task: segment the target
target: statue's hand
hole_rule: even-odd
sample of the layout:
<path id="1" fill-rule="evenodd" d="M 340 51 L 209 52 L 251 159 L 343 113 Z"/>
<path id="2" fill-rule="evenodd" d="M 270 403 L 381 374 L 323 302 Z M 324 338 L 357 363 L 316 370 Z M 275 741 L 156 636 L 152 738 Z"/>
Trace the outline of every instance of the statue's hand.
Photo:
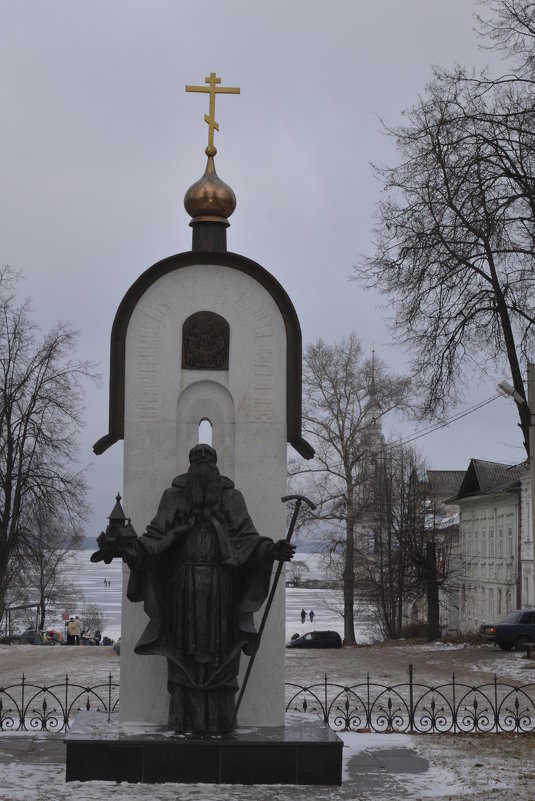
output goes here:
<path id="1" fill-rule="evenodd" d="M 109 565 L 114 557 L 112 550 L 108 544 L 106 534 L 105 532 L 101 532 L 97 539 L 98 550 L 93 553 L 90 558 L 90 561 L 94 563 L 102 561 Z"/>
<path id="2" fill-rule="evenodd" d="M 294 556 L 296 548 L 285 540 L 279 540 L 270 547 L 272 558 L 278 561 L 285 562 L 290 561 Z"/>

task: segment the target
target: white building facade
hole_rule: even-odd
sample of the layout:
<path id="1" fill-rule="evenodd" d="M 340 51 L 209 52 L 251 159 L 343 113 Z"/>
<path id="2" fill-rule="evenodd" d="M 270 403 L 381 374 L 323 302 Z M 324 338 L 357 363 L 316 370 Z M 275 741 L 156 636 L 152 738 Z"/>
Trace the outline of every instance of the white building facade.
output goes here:
<path id="1" fill-rule="evenodd" d="M 497 623 L 511 610 L 535 606 L 533 571 L 533 548 L 529 473 L 526 469 L 472 459 L 455 501 L 460 505 L 460 519 L 456 589 L 459 633 L 476 633 L 481 623 Z"/>

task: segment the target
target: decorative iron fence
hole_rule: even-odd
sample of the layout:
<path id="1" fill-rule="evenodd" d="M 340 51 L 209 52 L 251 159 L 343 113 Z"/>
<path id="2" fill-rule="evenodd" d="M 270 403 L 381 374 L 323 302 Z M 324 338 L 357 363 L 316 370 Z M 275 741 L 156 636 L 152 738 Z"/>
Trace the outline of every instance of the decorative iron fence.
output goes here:
<path id="1" fill-rule="evenodd" d="M 304 686 L 292 683 L 286 683 L 286 711 L 310 713 L 320 717 L 334 731 L 359 731 L 409 733 L 437 733 L 502 732 L 529 733 L 535 731 L 535 682 L 518 686 L 499 680 L 495 674 L 493 681 L 475 686 L 458 682 L 453 674 L 451 683 L 432 686 L 415 682 L 413 666 L 409 664 L 409 682 L 389 685 L 373 682 L 368 674 L 364 682 L 348 685 L 329 682 L 326 674 L 322 683 Z"/>
<path id="2" fill-rule="evenodd" d="M 106 682 L 90 686 L 74 683 L 66 675 L 64 681 L 55 684 L 39 685 L 27 681 L 24 674 L 20 683 L 0 687 L 0 732 L 8 732 L 21 731 L 58 733 L 68 731 L 77 712 L 84 710 L 98 711 L 106 714 L 109 722 L 111 713 L 119 708 L 119 682 L 114 682 L 111 672 Z"/>
<path id="3" fill-rule="evenodd" d="M 369 673 L 363 682 L 347 685 L 329 681 L 326 674 L 321 682 L 308 685 L 286 683 L 286 711 L 306 713 L 318 718 L 335 731 L 360 731 L 410 733 L 439 733 L 500 732 L 529 733 L 535 731 L 535 683 L 516 685 L 498 679 L 496 674 L 492 681 L 475 686 L 458 682 L 453 674 L 451 682 L 434 686 L 415 682 L 413 667 L 409 665 L 409 682 L 387 685 L 371 681 Z M 24 675 L 20 683 L 0 688 L 0 732 L 42 732 L 59 733 L 68 731 L 77 712 L 84 710 L 100 711 L 110 720 L 111 713 L 119 709 L 119 686 L 110 673 L 106 682 L 91 686 L 74 683 L 66 676 L 64 681 L 43 686 L 26 681 Z"/>

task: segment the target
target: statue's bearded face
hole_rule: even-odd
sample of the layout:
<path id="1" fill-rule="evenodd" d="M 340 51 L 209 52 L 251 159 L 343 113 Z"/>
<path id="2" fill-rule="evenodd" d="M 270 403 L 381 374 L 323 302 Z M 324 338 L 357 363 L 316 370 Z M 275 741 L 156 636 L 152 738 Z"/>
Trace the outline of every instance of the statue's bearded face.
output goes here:
<path id="1" fill-rule="evenodd" d="M 190 451 L 190 465 L 186 482 L 186 496 L 190 504 L 192 512 L 197 519 L 209 519 L 212 514 L 217 514 L 221 501 L 221 487 L 220 474 L 216 464 L 217 457 L 214 449 L 206 445 L 200 445 Z"/>
<path id="2" fill-rule="evenodd" d="M 217 464 L 217 454 L 214 448 L 206 444 L 199 444 L 190 450 L 189 457 L 190 465 L 195 465 L 203 462 L 207 462 L 213 465 Z"/>

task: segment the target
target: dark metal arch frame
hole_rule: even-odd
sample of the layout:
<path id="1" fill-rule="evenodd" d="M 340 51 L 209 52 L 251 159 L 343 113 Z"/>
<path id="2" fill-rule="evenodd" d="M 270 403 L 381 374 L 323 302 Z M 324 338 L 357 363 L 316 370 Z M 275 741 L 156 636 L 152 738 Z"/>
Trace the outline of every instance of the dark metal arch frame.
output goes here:
<path id="1" fill-rule="evenodd" d="M 169 273 L 194 264 L 223 266 L 249 275 L 267 290 L 277 304 L 285 325 L 287 344 L 287 440 L 305 459 L 312 459 L 315 450 L 302 438 L 301 424 L 302 384 L 302 342 L 299 321 L 294 307 L 287 293 L 278 281 L 261 265 L 245 257 L 229 252 L 188 251 L 159 261 L 146 270 L 131 286 L 124 296 L 117 310 L 112 328 L 110 354 L 109 413 L 109 432 L 97 441 L 92 448 L 98 456 L 124 436 L 125 351 L 126 334 L 131 316 L 143 293 L 160 278 Z"/>

